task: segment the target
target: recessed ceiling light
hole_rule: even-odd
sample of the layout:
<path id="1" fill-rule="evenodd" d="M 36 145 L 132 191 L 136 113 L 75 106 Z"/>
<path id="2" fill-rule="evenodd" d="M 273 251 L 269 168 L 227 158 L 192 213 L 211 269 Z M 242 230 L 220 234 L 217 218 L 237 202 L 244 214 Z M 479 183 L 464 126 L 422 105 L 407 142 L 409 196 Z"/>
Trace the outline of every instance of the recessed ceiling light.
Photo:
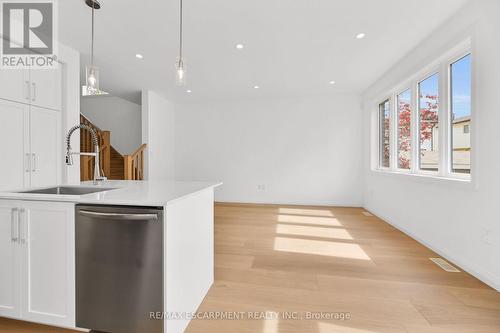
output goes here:
<path id="1" fill-rule="evenodd" d="M 336 82 L 332 80 L 333 81 L 329 81 L 329 84 L 332 85 L 336 84 Z"/>
<path id="2" fill-rule="evenodd" d="M 141 54 L 136 54 L 136 58 L 141 59 L 143 59 L 143 55 Z"/>
<path id="3" fill-rule="evenodd" d="M 238 49 L 243 49 L 244 47 L 244 45 L 242 44 L 237 44 L 236 47 Z"/>
<path id="4" fill-rule="evenodd" d="M 364 33 L 360 33 L 356 35 L 357 40 L 358 39 L 362 39 L 366 37 L 366 34 Z"/>
<path id="5" fill-rule="evenodd" d="M 188 89 L 188 90 L 185 92 L 190 93 L 193 91 Z"/>
<path id="6" fill-rule="evenodd" d="M 261 87 L 257 85 L 256 86 L 255 84 L 254 89 L 259 89 Z"/>

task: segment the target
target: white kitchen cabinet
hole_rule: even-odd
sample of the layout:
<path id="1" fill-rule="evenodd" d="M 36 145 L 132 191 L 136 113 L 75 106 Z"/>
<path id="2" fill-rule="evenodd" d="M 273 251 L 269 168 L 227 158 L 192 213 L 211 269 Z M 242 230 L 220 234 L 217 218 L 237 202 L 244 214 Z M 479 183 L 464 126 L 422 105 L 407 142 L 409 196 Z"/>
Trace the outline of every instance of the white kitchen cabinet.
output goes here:
<path id="1" fill-rule="evenodd" d="M 20 318 L 20 269 L 21 265 L 20 260 L 20 249 L 16 238 L 18 233 L 17 206 L 17 202 L 5 200 L 0 202 L 0 293 L 0 316 L 4 316 L 14 318 Z"/>
<path id="2" fill-rule="evenodd" d="M 75 327 L 75 282 L 74 205 L 66 203 L 27 202 L 23 204 L 20 216 L 21 222 L 20 239 L 22 263 L 21 274 L 22 278 L 21 319 L 47 324 L 71 327 Z"/>
<path id="3" fill-rule="evenodd" d="M 62 100 L 61 96 L 62 90 L 62 75 L 61 66 L 53 69 L 30 69 L 30 104 L 40 107 L 57 110 L 61 110 L 61 104 Z"/>
<path id="4" fill-rule="evenodd" d="M 0 270 L 0 315 L 22 320 L 31 321 L 44 324 L 68 327 L 75 327 L 75 278 L 74 229 L 74 204 L 68 203 L 17 201 L 1 200 L 0 205 L 0 263 L 4 269 Z"/>
<path id="5" fill-rule="evenodd" d="M 0 98 L 12 101 L 29 104 L 30 100 L 29 71 L 22 69 L 0 69 Z"/>
<path id="6" fill-rule="evenodd" d="M 2 153 L 4 157 L 3 161 L 0 165 L 0 190 L 8 190 L 55 185 L 59 183 L 62 162 L 61 146 L 62 142 L 61 125 L 61 112 L 0 99 L 0 142 L 4 142 Z"/>
<path id="7" fill-rule="evenodd" d="M 58 148 L 61 137 L 60 113 L 57 111 L 31 106 L 30 115 L 30 174 L 31 176 L 30 187 L 38 187 L 54 185 L 58 183 L 58 177 L 62 158 Z"/>
<path id="8" fill-rule="evenodd" d="M 2 142 L 2 161 L 0 164 L 0 190 L 5 190 L 21 188 L 29 185 L 30 170 L 29 167 L 29 106 L 24 104 L 14 102 L 0 99 L 0 142 Z"/>

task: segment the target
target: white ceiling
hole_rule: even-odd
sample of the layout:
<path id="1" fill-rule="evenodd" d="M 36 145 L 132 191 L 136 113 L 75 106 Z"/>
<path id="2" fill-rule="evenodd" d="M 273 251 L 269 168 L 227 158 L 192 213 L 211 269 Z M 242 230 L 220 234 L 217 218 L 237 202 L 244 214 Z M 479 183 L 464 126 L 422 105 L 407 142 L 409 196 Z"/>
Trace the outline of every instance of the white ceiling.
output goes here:
<path id="1" fill-rule="evenodd" d="M 139 103 L 141 89 L 151 89 L 174 101 L 302 96 L 342 93 L 360 93 L 469 0 L 225 0 L 184 0 L 185 50 L 188 84 L 185 88 L 176 87 L 174 66 L 178 45 L 178 0 L 100 0 L 102 9 L 96 12 L 96 63 L 101 69 L 101 89 Z M 60 39 L 64 43 L 82 52 L 82 67 L 87 63 L 90 46 L 91 9 L 84 4 L 84 0 L 59 0 Z M 355 36 L 359 31 L 367 34 L 366 39 L 356 40 Z M 246 45 L 242 51 L 234 47 L 239 43 Z M 145 56 L 141 61 L 135 57 L 136 52 Z M 329 80 L 335 80 L 338 84 L 328 85 Z M 253 89 L 253 85 L 260 85 L 260 90 Z M 191 94 L 186 93 L 187 88 L 193 90 Z"/>

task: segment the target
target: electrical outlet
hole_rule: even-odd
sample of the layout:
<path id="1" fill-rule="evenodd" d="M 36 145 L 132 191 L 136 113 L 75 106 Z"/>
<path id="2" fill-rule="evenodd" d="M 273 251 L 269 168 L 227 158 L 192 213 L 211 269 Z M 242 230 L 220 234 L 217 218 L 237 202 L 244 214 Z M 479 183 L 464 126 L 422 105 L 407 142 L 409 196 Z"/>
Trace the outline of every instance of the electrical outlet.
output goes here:
<path id="1" fill-rule="evenodd" d="M 483 229 L 483 234 L 482 241 L 487 244 L 490 245 L 492 245 L 494 241 L 493 238 L 492 230 L 487 229 Z"/>
<path id="2" fill-rule="evenodd" d="M 261 191 L 265 191 L 266 189 L 266 185 L 264 184 L 259 184 L 257 187 L 258 190 Z"/>

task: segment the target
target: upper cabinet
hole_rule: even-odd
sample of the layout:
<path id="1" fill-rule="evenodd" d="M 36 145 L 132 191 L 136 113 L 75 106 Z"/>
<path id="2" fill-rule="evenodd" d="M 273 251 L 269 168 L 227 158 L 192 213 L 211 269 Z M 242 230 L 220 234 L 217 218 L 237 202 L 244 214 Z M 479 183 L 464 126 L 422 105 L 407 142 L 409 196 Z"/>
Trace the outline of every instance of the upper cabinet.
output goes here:
<path id="1" fill-rule="evenodd" d="M 61 66 L 54 69 L 32 69 L 28 70 L 14 69 L 0 69 L 0 99 L 3 99 L 55 110 L 61 110 L 62 103 L 61 102 L 62 73 Z"/>
<path id="2" fill-rule="evenodd" d="M 17 69 L 0 69 L 0 98 L 7 100 L 23 103 L 30 104 L 29 70 Z"/>
<path id="3" fill-rule="evenodd" d="M 57 110 L 61 110 L 61 102 L 62 100 L 61 95 L 62 75 L 61 66 L 55 69 L 34 69 L 30 70 L 30 104 L 40 107 Z"/>
<path id="4" fill-rule="evenodd" d="M 2 163 L 0 163 L 0 190 L 10 190 L 29 186 L 30 168 L 30 161 L 31 157 L 29 147 L 30 143 L 29 126 L 29 112 L 30 106 L 25 104 L 0 99 L 0 142 L 2 142 Z"/>
<path id="5" fill-rule="evenodd" d="M 31 187 L 40 187 L 53 185 L 58 183 L 59 168 L 62 163 L 62 158 L 58 149 L 61 140 L 60 112 L 35 106 L 31 106 L 30 115 L 30 170 L 31 179 L 30 184 Z"/>

